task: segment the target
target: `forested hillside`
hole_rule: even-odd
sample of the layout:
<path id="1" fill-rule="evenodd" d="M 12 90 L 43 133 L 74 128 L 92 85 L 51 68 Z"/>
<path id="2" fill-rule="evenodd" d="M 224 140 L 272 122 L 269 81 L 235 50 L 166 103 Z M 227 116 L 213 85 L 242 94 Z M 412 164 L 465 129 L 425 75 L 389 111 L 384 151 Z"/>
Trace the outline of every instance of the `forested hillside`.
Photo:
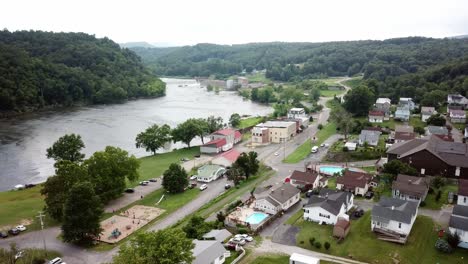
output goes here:
<path id="1" fill-rule="evenodd" d="M 423 100 L 424 94 L 438 89 L 445 95 L 449 92 L 459 92 L 465 95 L 468 91 L 467 71 L 466 66 L 468 62 L 468 39 L 434 39 L 418 37 L 410 37 L 381 41 L 360 41 L 317 43 L 257 43 L 238 45 L 224 45 L 200 44 L 193 46 L 166 49 L 162 48 L 133 48 L 135 52 L 142 57 L 143 62 L 159 74 L 164 75 L 207 76 L 214 75 L 219 78 L 241 73 L 245 69 L 247 73 L 255 69 L 266 69 L 268 78 L 279 81 L 297 81 L 327 76 L 338 76 L 364 74 L 364 79 L 374 90 L 376 96 L 388 96 L 395 99 L 401 96 L 408 96 L 415 97 L 417 101 Z"/>
<path id="2" fill-rule="evenodd" d="M 130 98 L 163 96 L 165 92 L 165 84 L 143 65 L 140 59 L 134 52 L 127 49 L 121 49 L 118 44 L 107 38 L 99 39 L 85 33 L 58 33 L 35 31 L 24 31 L 10 32 L 4 29 L 0 34 L 0 111 L 26 111 L 51 106 L 68 106 L 76 104 L 105 103 L 121 102 Z"/>

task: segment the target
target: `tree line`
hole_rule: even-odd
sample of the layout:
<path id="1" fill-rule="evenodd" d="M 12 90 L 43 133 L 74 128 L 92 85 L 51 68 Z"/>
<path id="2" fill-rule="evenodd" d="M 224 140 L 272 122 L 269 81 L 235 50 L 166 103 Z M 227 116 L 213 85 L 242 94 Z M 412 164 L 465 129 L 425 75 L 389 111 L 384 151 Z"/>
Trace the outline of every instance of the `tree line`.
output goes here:
<path id="1" fill-rule="evenodd" d="M 38 31 L 22 31 L 10 32 L 6 29 L 0 32 L 0 111 L 29 111 L 45 107 L 62 106 L 69 106 L 78 104 L 117 103 L 133 98 L 163 96 L 165 92 L 165 84 L 143 65 L 139 57 L 132 51 L 128 49 L 122 49 L 114 42 L 107 38 L 99 39 L 91 35 L 80 33 L 58 33 Z"/>

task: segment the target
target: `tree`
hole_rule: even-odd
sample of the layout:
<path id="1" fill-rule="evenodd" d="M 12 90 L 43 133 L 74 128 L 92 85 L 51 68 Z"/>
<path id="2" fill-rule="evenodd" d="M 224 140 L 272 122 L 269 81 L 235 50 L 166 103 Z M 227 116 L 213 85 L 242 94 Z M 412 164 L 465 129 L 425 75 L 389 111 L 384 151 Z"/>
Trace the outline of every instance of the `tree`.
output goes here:
<path id="1" fill-rule="evenodd" d="M 345 138 L 347 141 L 347 137 L 350 132 L 355 124 L 353 120 L 351 115 L 347 111 L 340 107 L 336 107 L 331 113 L 331 117 L 330 115 L 331 120 L 335 122 L 337 126 L 337 127 L 343 134 Z"/>
<path id="2" fill-rule="evenodd" d="M 395 176 L 399 174 L 413 175 L 417 175 L 417 170 L 409 165 L 400 161 L 401 160 L 392 160 L 384 165 L 383 169 L 383 173 L 387 173 L 392 175 Z"/>
<path id="3" fill-rule="evenodd" d="M 420 135 L 424 135 L 425 133 L 425 129 L 422 127 L 417 126 L 417 127 L 414 128 L 414 131 Z"/>
<path id="4" fill-rule="evenodd" d="M 349 91 L 344 97 L 345 102 L 344 103 L 344 108 L 351 113 L 357 116 L 366 116 L 370 108 L 373 104 L 375 95 L 367 86 L 361 85 Z"/>
<path id="5" fill-rule="evenodd" d="M 331 246 L 329 242 L 328 241 L 324 243 L 324 246 L 326 250 L 329 250 L 330 246 Z"/>
<path id="6" fill-rule="evenodd" d="M 193 259 L 194 259 L 192 251 L 194 246 L 192 239 L 188 239 L 182 230 L 173 228 L 169 228 L 153 232 L 142 232 L 137 234 L 129 243 L 125 243 L 120 247 L 118 255 L 113 258 L 113 264 L 146 264 L 150 263 L 155 264 L 192 263 Z"/>
<path id="7" fill-rule="evenodd" d="M 69 136 L 68 134 L 59 138 L 51 147 L 47 149 L 47 158 L 52 158 L 57 161 L 66 160 L 73 162 L 80 162 L 84 159 L 85 155 L 80 152 L 85 146 L 82 140 L 80 135 L 70 134 Z"/>
<path id="8" fill-rule="evenodd" d="M 440 126 L 445 126 L 446 123 L 446 119 L 442 116 L 440 114 L 436 114 L 431 116 L 426 120 L 427 125 Z"/>
<path id="9" fill-rule="evenodd" d="M 65 203 L 62 228 L 63 234 L 63 240 L 66 242 L 88 242 L 99 236 L 102 230 L 100 226 L 100 218 L 103 212 L 102 205 L 98 196 L 96 195 L 90 182 L 82 182 L 74 185 L 71 189 L 68 197 Z"/>
<path id="10" fill-rule="evenodd" d="M 232 127 L 238 127 L 240 125 L 241 117 L 238 113 L 235 113 L 230 116 L 229 122 Z"/>
<path id="11" fill-rule="evenodd" d="M 199 136 L 202 142 L 203 145 L 204 143 L 204 137 L 211 132 L 209 132 L 209 127 L 208 122 L 206 119 L 200 118 L 196 118 L 198 119 L 190 119 L 186 121 L 193 123 L 192 127 L 195 127 L 197 135 Z"/>
<path id="12" fill-rule="evenodd" d="M 226 215 L 222 212 L 224 211 L 219 211 L 216 215 L 217 219 L 219 222 L 224 224 L 224 222 L 226 218 Z"/>
<path id="13" fill-rule="evenodd" d="M 243 172 L 243 173 L 247 179 L 250 175 L 256 174 L 259 168 L 259 162 L 257 159 L 257 153 L 253 151 L 252 151 L 248 153 L 241 153 L 241 154 L 238 158 L 234 164 L 238 166 Z"/>
<path id="14" fill-rule="evenodd" d="M 433 178 L 430 183 L 433 188 L 438 189 L 444 186 L 446 182 L 446 179 L 440 176 L 437 176 Z"/>
<path id="15" fill-rule="evenodd" d="M 182 229 L 186 234 L 187 238 L 196 239 L 201 239 L 201 237 L 211 229 L 209 224 L 207 222 L 206 223 L 204 218 L 196 215 L 191 217 L 189 221 Z"/>
<path id="16" fill-rule="evenodd" d="M 74 184 L 87 180 L 87 173 L 86 169 L 83 165 L 71 162 L 72 161 L 61 161 L 56 163 L 55 175 L 47 179 L 40 193 L 45 196 L 45 211 L 54 219 L 61 222 L 63 215 L 63 210 L 64 204 L 68 196 L 69 191 Z"/>
<path id="17" fill-rule="evenodd" d="M 456 248 L 460 242 L 460 237 L 457 231 L 453 232 L 452 232 L 449 230 L 446 234 L 446 239 L 448 243 L 452 248 Z"/>
<path id="18" fill-rule="evenodd" d="M 424 94 L 422 101 L 421 99 L 421 104 L 424 106 L 429 106 L 438 107 L 441 103 L 445 102 L 447 95 L 447 93 L 440 90 L 434 90 Z"/>
<path id="19" fill-rule="evenodd" d="M 118 197 L 122 194 L 126 187 L 125 180 L 134 181 L 139 178 L 138 170 L 140 163 L 134 155 L 129 156 L 128 152 L 117 147 L 107 146 L 104 151 L 95 152 L 89 159 L 84 162 L 88 170 L 89 179 L 94 186 L 95 193 L 98 194 L 104 204 Z"/>
<path id="20" fill-rule="evenodd" d="M 187 173 L 184 168 L 179 165 L 180 164 L 172 163 L 169 167 L 163 174 L 162 186 L 168 191 L 171 193 L 179 193 L 184 191 L 184 189 L 188 184 L 188 177 Z"/>
<path id="21" fill-rule="evenodd" d="M 440 238 L 438 239 L 437 240 L 435 246 L 438 251 L 445 253 L 451 253 L 452 251 L 452 249 L 448 242 Z"/>
<path id="22" fill-rule="evenodd" d="M 158 149 L 163 147 L 166 143 L 171 141 L 171 128 L 166 124 L 161 127 L 155 124 L 149 127 L 143 132 L 139 133 L 136 138 L 136 148 L 144 148 L 148 151 L 151 151 L 154 155 Z"/>
<path id="23" fill-rule="evenodd" d="M 171 133 L 173 141 L 175 142 L 179 141 L 185 143 L 190 149 L 190 143 L 195 137 L 201 135 L 199 134 L 203 134 L 203 128 L 201 127 L 199 122 L 198 122 L 194 119 L 189 119 L 184 122 L 179 124 L 178 124 L 176 128 L 172 130 L 172 133 Z"/>
<path id="24" fill-rule="evenodd" d="M 235 162 L 227 172 L 227 179 L 234 182 L 234 186 L 235 184 L 237 186 L 245 177 L 244 178 L 244 173 L 243 169 L 237 164 Z"/>
<path id="25" fill-rule="evenodd" d="M 218 116 L 218 117 L 211 115 L 206 120 L 208 131 L 206 132 L 210 133 L 210 134 L 223 128 L 223 118 Z"/>

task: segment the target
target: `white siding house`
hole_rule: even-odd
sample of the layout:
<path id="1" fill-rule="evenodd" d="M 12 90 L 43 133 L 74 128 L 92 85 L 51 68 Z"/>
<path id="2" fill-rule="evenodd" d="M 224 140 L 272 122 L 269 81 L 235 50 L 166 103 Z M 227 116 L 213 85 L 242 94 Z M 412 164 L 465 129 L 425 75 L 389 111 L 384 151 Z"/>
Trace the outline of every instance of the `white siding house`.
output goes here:
<path id="1" fill-rule="evenodd" d="M 456 233 L 458 234 L 460 238 L 460 242 L 457 246 L 464 248 L 468 248 L 468 206 L 463 206 L 458 204 L 454 206 L 452 214 L 450 218 L 449 225 L 449 231 L 452 233 Z"/>
<path id="2" fill-rule="evenodd" d="M 256 195 L 254 193 L 255 199 L 256 197 L 254 208 L 265 212 L 271 214 L 275 214 L 281 210 L 286 211 L 295 204 L 300 201 L 300 190 L 292 185 L 287 183 L 283 183 L 283 184 L 273 190 L 260 193 Z"/>
<path id="3" fill-rule="evenodd" d="M 323 223 L 333 225 L 337 222 L 339 217 L 349 219 L 348 215 L 345 213 L 352 208 L 354 195 L 348 192 L 335 191 L 327 189 L 322 189 L 319 195 L 313 195 L 306 204 L 303 209 L 304 212 L 303 216 L 304 220 L 315 222 L 322 224 Z"/>
<path id="4" fill-rule="evenodd" d="M 459 180 L 458 189 L 458 193 L 457 204 L 459 205 L 468 206 L 468 180 L 461 180 L 463 179 Z"/>

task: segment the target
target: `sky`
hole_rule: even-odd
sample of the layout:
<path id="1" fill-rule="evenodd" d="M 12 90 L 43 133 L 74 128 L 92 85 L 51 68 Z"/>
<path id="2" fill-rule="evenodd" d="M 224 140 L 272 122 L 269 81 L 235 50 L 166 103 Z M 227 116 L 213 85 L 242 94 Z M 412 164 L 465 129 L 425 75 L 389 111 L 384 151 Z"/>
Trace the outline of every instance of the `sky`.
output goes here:
<path id="1" fill-rule="evenodd" d="M 100 37 L 107 37 L 119 43 L 143 41 L 165 45 L 192 45 L 198 43 L 237 44 L 243 43 L 279 41 L 288 42 L 317 42 L 374 39 L 379 40 L 406 36 L 447 37 L 468 34 L 468 0 L 462 0 L 319 0 L 161 0 L 60 0 L 1 0 L 0 27 L 11 31 L 22 30 L 39 30 L 59 32 L 84 32 Z"/>

